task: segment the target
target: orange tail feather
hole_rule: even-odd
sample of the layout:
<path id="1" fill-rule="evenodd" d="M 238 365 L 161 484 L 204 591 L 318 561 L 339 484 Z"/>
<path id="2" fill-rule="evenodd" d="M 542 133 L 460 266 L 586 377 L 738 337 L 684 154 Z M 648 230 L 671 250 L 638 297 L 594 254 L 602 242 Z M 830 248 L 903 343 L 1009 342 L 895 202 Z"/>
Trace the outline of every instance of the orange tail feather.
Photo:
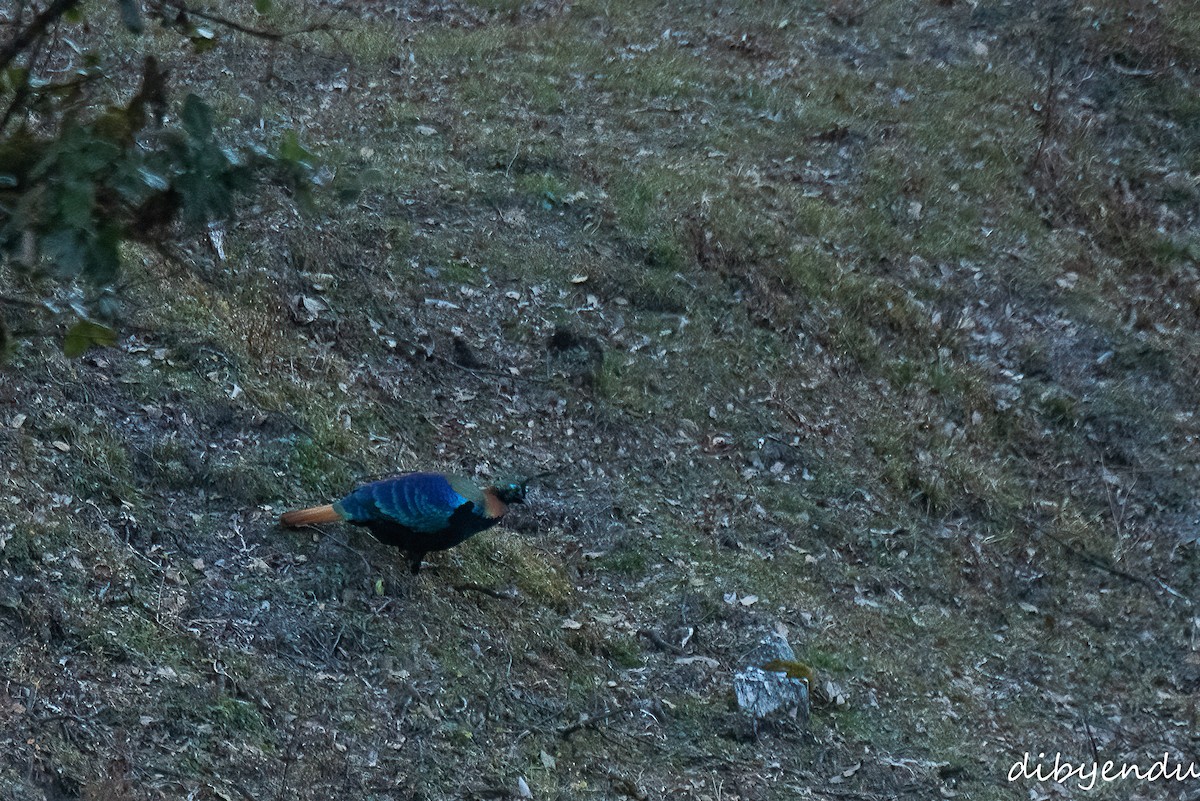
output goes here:
<path id="1" fill-rule="evenodd" d="M 335 509 L 333 505 L 329 504 L 285 513 L 280 518 L 280 523 L 286 527 L 296 528 L 321 523 L 339 522 L 342 518 Z"/>

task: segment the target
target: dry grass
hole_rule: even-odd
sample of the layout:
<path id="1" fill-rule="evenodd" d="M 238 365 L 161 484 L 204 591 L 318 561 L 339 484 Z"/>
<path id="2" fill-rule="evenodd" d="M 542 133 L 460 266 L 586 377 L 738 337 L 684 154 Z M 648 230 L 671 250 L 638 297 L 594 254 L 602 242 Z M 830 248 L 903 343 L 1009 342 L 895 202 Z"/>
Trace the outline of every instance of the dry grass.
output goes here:
<path id="1" fill-rule="evenodd" d="M 936 791 L 973 798 L 1025 798 L 1040 790 L 1006 776 L 1025 751 L 1146 763 L 1164 751 L 1188 754 L 1196 671 L 1188 633 L 1195 609 L 1197 291 L 1194 118 L 1195 56 L 1187 17 L 1172 4 L 1138 9 L 1131 33 L 1104 7 L 1054 29 L 1077 49 L 1042 48 L 1008 9 L 897 2 L 819 8 L 735 2 L 678 10 L 604 3 L 417 3 L 401 21 L 378 3 L 278 49 L 266 78 L 259 43 L 224 37 L 214 58 L 172 56 L 175 76 L 266 131 L 299 130 L 336 173 L 313 215 L 264 195 L 229 235 L 229 260 L 187 245 L 180 265 L 148 257 L 121 345 L 68 363 L 42 342 L 20 346 L 0 381 L 0 502 L 19 512 L 0 522 L 1 738 L 0 783 L 20 798 L 475 798 L 513 795 L 522 776 L 537 798 L 922 798 Z M 556 473 L 500 531 L 443 554 L 415 581 L 394 554 L 354 531 L 281 532 L 272 523 L 282 508 L 332 498 L 362 478 L 413 467 L 496 474 L 550 467 Z M 729 676 L 756 640 L 779 625 L 843 704 L 816 708 L 809 731 L 783 719 L 752 728 L 734 707 Z M 318 18 L 313 8 L 281 3 L 261 24 Z M 1125 784 L 1104 791 L 1122 797 L 1163 789 Z M 315 320 L 296 311 L 297 297 L 320 300 Z M 168 51 L 176 40 L 155 33 L 139 45 Z"/>

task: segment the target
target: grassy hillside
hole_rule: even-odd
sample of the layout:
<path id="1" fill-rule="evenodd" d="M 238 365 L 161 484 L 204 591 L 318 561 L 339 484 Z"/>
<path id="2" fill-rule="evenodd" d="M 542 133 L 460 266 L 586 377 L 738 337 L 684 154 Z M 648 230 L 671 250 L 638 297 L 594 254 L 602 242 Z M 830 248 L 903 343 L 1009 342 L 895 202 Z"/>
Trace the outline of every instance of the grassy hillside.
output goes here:
<path id="1" fill-rule="evenodd" d="M 113 64 L 138 65 L 145 48 L 171 66 L 174 91 L 201 90 L 230 120 L 230 137 L 272 139 L 293 128 L 329 170 L 312 212 L 266 192 L 247 205 L 219 255 L 208 242 L 181 242 L 173 255 L 136 251 L 120 345 L 68 361 L 53 342 L 25 341 L 0 371 L 0 779 L 14 799 L 470 799 L 516 796 L 523 781 L 535 799 L 1043 798 L 1076 786 L 1007 779 L 1025 752 L 1134 763 L 1194 756 L 1200 460 L 1200 238 L 1200 17 L 1190 3 L 855 2 L 454 2 L 279 2 L 261 19 L 242 1 L 213 8 L 266 29 L 331 28 L 271 43 L 223 31 L 215 53 L 188 55 L 169 34 L 113 40 Z M 506 522 L 409 576 L 402 559 L 356 530 L 279 531 L 278 512 L 339 497 L 359 480 L 410 468 L 494 475 L 555 471 Z M 783 630 L 821 689 L 808 727 L 784 716 L 754 725 L 735 706 L 731 678 L 760 638 Z M 1196 784 L 1127 780 L 1093 790 L 1097 798 L 1181 797 Z"/>

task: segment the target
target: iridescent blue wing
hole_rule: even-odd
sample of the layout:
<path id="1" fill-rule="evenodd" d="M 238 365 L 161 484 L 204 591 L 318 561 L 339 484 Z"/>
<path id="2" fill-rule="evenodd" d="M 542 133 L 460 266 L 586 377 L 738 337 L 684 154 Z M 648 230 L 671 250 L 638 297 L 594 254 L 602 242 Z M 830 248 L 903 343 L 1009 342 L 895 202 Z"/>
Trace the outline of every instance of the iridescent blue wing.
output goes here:
<path id="1" fill-rule="evenodd" d="M 468 503 L 468 499 L 455 490 L 444 475 L 428 473 L 413 473 L 364 485 L 355 490 L 339 502 L 340 510 L 348 521 L 361 524 L 376 522 L 394 523 L 418 532 L 436 532 L 447 528 L 455 512 Z"/>

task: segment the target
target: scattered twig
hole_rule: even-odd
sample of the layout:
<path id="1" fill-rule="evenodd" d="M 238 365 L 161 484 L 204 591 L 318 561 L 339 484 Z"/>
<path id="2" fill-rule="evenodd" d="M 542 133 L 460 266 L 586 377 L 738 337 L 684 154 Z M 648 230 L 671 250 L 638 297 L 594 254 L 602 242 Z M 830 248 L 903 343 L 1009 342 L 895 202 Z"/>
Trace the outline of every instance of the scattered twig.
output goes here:
<path id="1" fill-rule="evenodd" d="M 278 791 L 276 795 L 276 801 L 281 801 L 286 798 L 290 797 L 290 773 L 297 756 L 301 720 L 300 716 L 295 716 L 291 723 L 287 746 L 283 756 L 283 768 L 280 775 Z"/>
<path id="2" fill-rule="evenodd" d="M 191 776 L 176 770 L 160 766 L 156 766 L 152 768 L 142 768 L 147 773 L 155 773 L 184 783 L 184 786 L 201 778 L 196 776 Z M 248 801 L 259 801 L 259 797 L 237 781 L 224 777 L 219 780 L 230 788 L 236 791 Z M 211 784 L 214 778 L 206 778 L 215 790 L 215 785 Z"/>
<path id="3" fill-rule="evenodd" d="M 1183 594 L 1164 582 L 1156 576 L 1154 580 L 1162 589 L 1164 591 L 1188 603 L 1189 605 L 1195 603 L 1195 599 Z"/>
<path id="4" fill-rule="evenodd" d="M 610 769 L 606 774 L 614 789 L 622 794 L 639 801 L 646 801 L 649 797 L 633 780 L 618 774 Z"/>
<path id="5" fill-rule="evenodd" d="M 44 311 L 48 311 L 44 303 L 40 302 L 36 302 L 4 295 L 0 295 L 0 303 L 18 306 Z"/>
<path id="6" fill-rule="evenodd" d="M 488 199 L 489 204 L 495 212 L 499 222 L 503 225 L 508 226 L 509 224 L 499 206 L 494 200 Z"/>
<path id="7" fill-rule="evenodd" d="M 1059 57 L 1058 52 L 1055 48 L 1049 55 L 1049 66 L 1047 80 L 1046 93 L 1041 111 L 1042 116 L 1040 122 L 1041 133 L 1037 147 L 1029 167 L 1031 173 L 1035 173 L 1041 169 L 1043 157 L 1052 136 L 1056 133 L 1058 126 L 1057 103 L 1057 94 L 1059 86 L 1057 73 Z"/>
<path id="8" fill-rule="evenodd" d="M 1115 71 L 1121 74 L 1134 77 L 1150 77 L 1158 74 L 1158 70 L 1152 69 L 1125 67 L 1117 63 L 1115 57 L 1110 57 L 1109 63 L 1111 68 Z"/>
<path id="9" fill-rule="evenodd" d="M 1100 759 L 1097 744 L 1089 723 L 1085 717 L 1083 721 L 1094 764 L 1100 764 Z"/>
<path id="10" fill-rule="evenodd" d="M 342 540 L 335 536 L 330 535 L 321 528 L 314 526 L 304 527 L 318 532 L 322 535 L 322 539 L 330 542 L 358 556 L 363 562 L 366 570 L 370 573 L 373 569 L 370 562 L 363 553 L 349 545 L 348 542 Z"/>
<path id="11" fill-rule="evenodd" d="M 4 131 L 19 109 L 23 107 L 30 95 L 30 81 L 34 72 L 33 68 L 40 54 L 45 41 L 44 37 L 40 36 L 32 43 L 32 48 L 28 60 L 27 68 L 21 74 L 21 81 L 15 89 L 12 99 L 0 120 L 0 132 Z"/>
<path id="12" fill-rule="evenodd" d="M 1137 478 L 1133 477 L 1133 482 L 1125 492 L 1125 498 L 1121 499 L 1119 487 L 1115 490 L 1105 478 L 1105 474 L 1110 473 L 1101 454 L 1100 460 L 1101 476 L 1101 483 L 1104 489 L 1117 540 L 1116 548 L 1118 558 L 1126 540 L 1125 513 L 1124 505 L 1137 483 Z"/>
<path id="13" fill-rule="evenodd" d="M 16 56 L 23 51 L 36 39 L 65 14 L 80 4 L 81 0 L 55 0 L 48 7 L 35 17 L 28 27 L 16 34 L 13 39 L 0 50 L 0 71 L 5 70 Z"/>
<path id="14" fill-rule="evenodd" d="M 474 582 L 465 582 L 453 586 L 454 590 L 464 593 L 471 592 L 477 592 L 497 599 L 506 600 L 512 600 L 517 598 L 518 596 L 515 590 L 499 591 Z"/>
<path id="15" fill-rule="evenodd" d="M 339 648 L 347 627 L 343 624 L 334 638 L 331 644 L 327 647 L 324 661 L 327 664 L 332 662 Z"/>
<path id="16" fill-rule="evenodd" d="M 1163 602 L 1156 590 L 1156 585 L 1148 579 L 1128 572 L 1112 566 L 1100 558 L 1082 549 L 1072 545 L 1050 531 L 1042 532 L 1050 539 L 1058 544 L 1072 556 L 1089 565 L 1128 582 L 1142 586 L 1150 590 L 1153 597 L 1162 605 Z M 1172 594 L 1179 594 L 1172 591 Z"/>
<path id="17" fill-rule="evenodd" d="M 500 675 L 498 671 L 494 671 L 492 674 L 488 693 L 485 700 L 482 714 L 483 724 L 483 729 L 488 730 L 491 726 L 491 714 L 492 702 L 496 695 L 499 683 Z M 508 672 L 511 672 L 512 658 L 510 654 L 509 659 Z"/>
<path id="18" fill-rule="evenodd" d="M 569 739 L 572 734 L 584 728 L 594 728 L 600 723 L 619 714 L 632 711 L 644 711 L 648 702 L 639 700 L 630 703 L 617 706 L 612 709 L 597 715 L 589 716 L 584 713 L 578 721 L 559 730 L 560 736 L 564 739 Z"/>
<path id="19" fill-rule="evenodd" d="M 433 353 L 429 358 L 435 361 L 454 367 L 469 373 L 482 380 L 486 380 L 483 376 L 492 376 L 518 380 L 538 384 L 548 385 L 549 381 L 529 376 L 518 375 L 486 368 L 475 368 L 466 366 L 452 360 Z"/>
<path id="20" fill-rule="evenodd" d="M 823 786 L 817 792 L 823 795 L 840 798 L 854 799 L 856 801 L 895 801 L 899 796 L 892 794 L 887 795 L 834 788 Z"/>
<path id="21" fill-rule="evenodd" d="M 681 655 L 685 653 L 683 649 L 669 642 L 656 632 L 650 629 L 642 629 L 638 631 L 638 635 L 646 639 L 663 650 L 673 653 L 677 655 Z"/>
<path id="22" fill-rule="evenodd" d="M 35 724 L 46 724 L 56 722 L 73 722 L 85 727 L 90 721 L 79 715 L 68 713 L 61 713 L 47 716 L 34 716 L 32 719 Z"/>
<path id="23" fill-rule="evenodd" d="M 508 179 L 513 165 L 518 157 L 521 147 L 522 142 L 518 142 L 514 149 L 514 153 L 507 166 L 505 172 L 505 178 Z"/>

